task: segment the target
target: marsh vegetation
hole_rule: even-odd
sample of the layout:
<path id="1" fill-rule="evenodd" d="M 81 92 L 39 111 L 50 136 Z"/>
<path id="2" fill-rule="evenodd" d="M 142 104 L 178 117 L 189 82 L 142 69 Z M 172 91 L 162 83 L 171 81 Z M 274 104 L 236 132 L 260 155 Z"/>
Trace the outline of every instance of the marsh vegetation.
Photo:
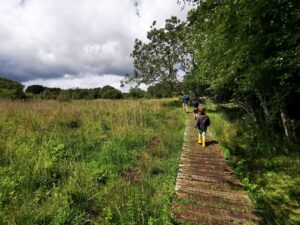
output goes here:
<path id="1" fill-rule="evenodd" d="M 25 103 L 4 101 L 0 102 L 0 207 L 0 224 L 166 224 L 170 223 L 169 212 L 170 204 L 173 193 L 181 146 L 183 140 L 184 118 L 180 109 L 169 104 L 170 100 L 119 100 L 115 101 L 107 100 L 81 101 L 68 102 L 48 101 L 34 101 Z"/>

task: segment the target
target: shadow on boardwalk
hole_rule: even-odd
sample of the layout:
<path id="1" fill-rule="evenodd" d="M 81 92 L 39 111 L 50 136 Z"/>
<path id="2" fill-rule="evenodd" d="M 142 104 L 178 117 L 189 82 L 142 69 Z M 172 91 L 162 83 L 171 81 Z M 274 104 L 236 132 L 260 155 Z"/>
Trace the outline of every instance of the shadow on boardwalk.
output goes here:
<path id="1" fill-rule="evenodd" d="M 191 115 L 187 114 L 187 125 L 185 135 L 185 139 L 179 167 L 179 170 L 176 181 L 176 193 L 177 197 L 172 208 L 172 216 L 174 220 L 174 224 L 192 224 L 215 225 L 250 224 L 258 224 L 260 220 L 255 214 L 255 210 L 251 201 L 247 194 L 243 191 L 243 186 L 235 176 L 233 171 L 225 162 L 223 154 L 219 148 L 218 142 L 207 136 L 207 146 L 204 148 L 197 143 L 197 131 L 193 129 L 193 119 Z"/>

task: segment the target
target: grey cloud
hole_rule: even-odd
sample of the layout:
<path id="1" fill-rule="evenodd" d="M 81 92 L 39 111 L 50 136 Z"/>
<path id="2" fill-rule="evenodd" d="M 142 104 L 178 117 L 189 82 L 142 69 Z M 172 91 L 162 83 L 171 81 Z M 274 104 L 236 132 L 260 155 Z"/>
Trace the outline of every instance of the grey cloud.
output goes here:
<path id="1" fill-rule="evenodd" d="M 27 0 L 18 0 L 18 4 L 21 6 L 24 6 Z"/>
<path id="2" fill-rule="evenodd" d="M 153 20 L 157 20 L 162 25 L 165 19 L 174 14 L 184 19 L 186 12 L 181 11 L 175 0 L 111 0 L 107 1 L 91 0 L 77 0 L 76 3 L 72 0 L 15 0 L 13 1 L 0 1 L 0 75 L 24 82 L 38 80 L 61 79 L 67 74 L 73 74 L 73 78 L 79 77 L 83 74 L 96 74 L 100 76 L 106 74 L 123 75 L 129 73 L 133 70 L 132 61 L 130 57 L 135 38 L 146 40 L 146 34 Z"/>
<path id="3" fill-rule="evenodd" d="M 134 6 L 136 11 L 136 15 L 139 17 L 141 17 L 139 7 L 140 1 L 136 0 L 134 2 Z"/>

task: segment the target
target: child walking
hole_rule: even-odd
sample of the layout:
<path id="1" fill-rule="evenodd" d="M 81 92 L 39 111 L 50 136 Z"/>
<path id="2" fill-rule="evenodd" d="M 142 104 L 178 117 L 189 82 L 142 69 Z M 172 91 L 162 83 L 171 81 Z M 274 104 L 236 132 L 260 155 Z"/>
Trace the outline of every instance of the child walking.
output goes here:
<path id="1" fill-rule="evenodd" d="M 198 137 L 198 142 L 200 145 L 201 143 L 204 148 L 205 146 L 205 141 L 207 128 L 210 124 L 210 120 L 208 116 L 206 116 L 206 109 L 204 108 L 200 108 L 199 111 L 198 116 L 195 122 L 195 129 L 198 129 L 199 132 Z"/>

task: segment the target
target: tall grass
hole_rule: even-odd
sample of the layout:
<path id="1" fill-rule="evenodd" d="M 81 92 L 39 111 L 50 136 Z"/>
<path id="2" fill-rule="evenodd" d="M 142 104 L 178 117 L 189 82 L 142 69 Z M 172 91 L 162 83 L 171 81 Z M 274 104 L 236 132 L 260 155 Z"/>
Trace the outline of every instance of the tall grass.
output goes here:
<path id="1" fill-rule="evenodd" d="M 231 107 L 224 110 L 218 110 L 215 108 L 207 114 L 211 117 L 211 131 L 220 144 L 228 161 L 234 168 L 237 174 L 244 184 L 248 191 L 259 213 L 263 216 L 264 220 L 263 224 L 280 224 L 295 225 L 300 223 L 300 188 L 300 180 L 299 176 L 300 172 L 300 162 L 299 153 L 294 150 L 295 146 L 290 146 L 277 136 L 270 130 L 267 134 L 264 128 L 259 129 L 259 126 L 254 127 L 250 118 L 246 115 L 242 115 L 237 108 L 233 109 Z"/>
<path id="2" fill-rule="evenodd" d="M 178 108 L 167 106 L 168 100 L 113 101 L 107 100 L 60 102 L 52 101 L 38 101 L 22 103 L 4 101 L 0 103 L 0 224 L 170 224 L 169 212 L 182 141 L 184 124 L 183 115 Z"/>

